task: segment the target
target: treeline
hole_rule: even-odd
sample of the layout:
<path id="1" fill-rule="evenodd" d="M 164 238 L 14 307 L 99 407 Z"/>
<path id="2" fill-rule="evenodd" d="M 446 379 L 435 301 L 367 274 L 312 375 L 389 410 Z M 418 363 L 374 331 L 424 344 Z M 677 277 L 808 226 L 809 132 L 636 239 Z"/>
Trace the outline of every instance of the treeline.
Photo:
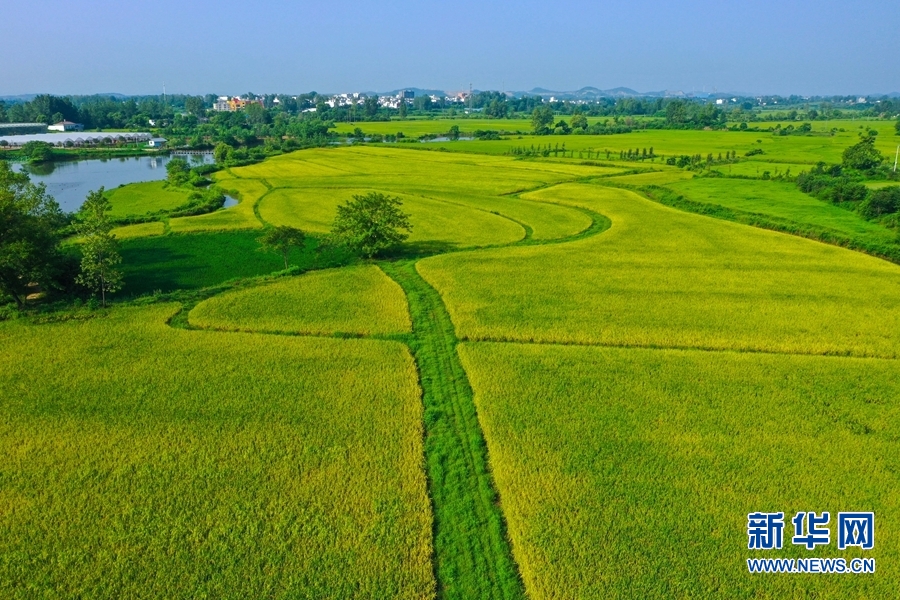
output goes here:
<path id="1" fill-rule="evenodd" d="M 880 151 L 874 147 L 874 136 L 865 135 L 860 142 L 844 151 L 841 164 L 829 166 L 822 162 L 818 163 L 810 172 L 800 174 L 797 178 L 797 185 L 800 190 L 822 200 L 856 212 L 868 220 L 878 221 L 887 226 L 895 228 L 900 227 L 900 185 L 885 187 L 873 190 L 865 185 L 864 181 L 872 179 L 881 179 L 898 180 L 898 175 Z"/>

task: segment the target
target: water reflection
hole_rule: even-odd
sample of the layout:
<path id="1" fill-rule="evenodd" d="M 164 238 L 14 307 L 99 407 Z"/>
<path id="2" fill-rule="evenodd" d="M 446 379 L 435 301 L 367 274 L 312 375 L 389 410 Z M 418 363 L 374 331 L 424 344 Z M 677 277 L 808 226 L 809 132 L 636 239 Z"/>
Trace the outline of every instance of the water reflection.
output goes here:
<path id="1" fill-rule="evenodd" d="M 140 156 L 138 157 L 118 157 L 114 159 L 97 159 L 26 164 L 17 163 L 13 165 L 13 170 L 27 172 L 34 183 L 44 183 L 49 194 L 55 198 L 63 210 L 69 212 L 77 211 L 90 191 L 103 187 L 110 189 L 130 183 L 161 180 L 166 178 L 165 164 L 172 158 L 168 156 Z M 211 153 L 181 155 L 189 158 L 192 164 L 208 164 L 214 161 Z"/>

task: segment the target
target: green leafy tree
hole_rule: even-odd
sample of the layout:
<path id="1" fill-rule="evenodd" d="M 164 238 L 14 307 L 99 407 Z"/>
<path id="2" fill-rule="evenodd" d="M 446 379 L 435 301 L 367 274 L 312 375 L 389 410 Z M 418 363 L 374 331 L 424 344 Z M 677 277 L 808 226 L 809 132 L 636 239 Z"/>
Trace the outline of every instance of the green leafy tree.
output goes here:
<path id="1" fill-rule="evenodd" d="M 38 141 L 30 141 L 22 146 L 21 151 L 22 155 L 29 159 L 30 162 L 35 163 L 44 162 L 52 160 L 52 145 L 46 142 Z"/>
<path id="2" fill-rule="evenodd" d="M 554 118 L 552 109 L 548 106 L 539 106 L 534 109 L 532 113 L 532 128 L 535 134 L 539 134 L 540 135 L 549 133 L 549 128 L 552 123 Z"/>
<path id="3" fill-rule="evenodd" d="M 223 164 L 230 160 L 234 151 L 233 147 L 223 142 L 219 142 L 214 148 L 213 153 L 214 159 L 217 164 Z"/>
<path id="4" fill-rule="evenodd" d="M 302 230 L 288 226 L 268 227 L 258 241 L 261 245 L 261 250 L 280 253 L 284 262 L 284 268 L 288 269 L 288 259 L 291 248 L 302 248 L 305 241 L 305 234 Z"/>
<path id="5" fill-rule="evenodd" d="M 452 125 L 449 130 L 447 135 L 450 140 L 459 140 L 460 136 L 460 130 L 458 125 Z"/>
<path id="6" fill-rule="evenodd" d="M 896 213 L 900 210 L 900 186 L 891 186 L 870 192 L 867 199 L 859 205 L 859 210 L 862 215 L 868 219 L 875 219 L 884 215 Z"/>
<path id="7" fill-rule="evenodd" d="M 586 130 L 588 126 L 588 122 L 586 116 L 580 113 L 575 113 L 572 117 L 570 124 L 572 129 L 577 129 Z"/>
<path id="8" fill-rule="evenodd" d="M 402 119 L 406 118 L 408 112 L 408 108 L 405 99 L 401 99 L 399 105 L 399 117 Z"/>
<path id="9" fill-rule="evenodd" d="M 169 183 L 178 186 L 186 184 L 190 178 L 190 169 L 186 159 L 180 157 L 176 157 L 170 159 L 166 165 L 167 177 Z"/>
<path id="10" fill-rule="evenodd" d="M 189 113 L 196 116 L 202 115 L 205 111 L 205 106 L 204 99 L 199 96 L 187 97 L 184 102 L 185 110 Z"/>
<path id="11" fill-rule="evenodd" d="M 373 118 L 377 115 L 379 106 L 378 103 L 378 98 L 375 96 L 368 96 L 364 98 L 363 107 L 364 113 L 369 119 Z"/>
<path id="12" fill-rule="evenodd" d="M 118 242 L 111 232 L 112 226 L 108 216 L 111 206 L 102 186 L 99 190 L 90 193 L 79 211 L 77 229 L 82 237 L 82 251 L 81 272 L 76 279 L 77 283 L 100 295 L 102 306 L 106 307 L 106 294 L 120 290 L 123 284 L 122 273 L 115 268 L 122 260 L 118 250 Z"/>
<path id="13" fill-rule="evenodd" d="M 884 157 L 880 151 L 874 147 L 875 138 L 872 136 L 866 136 L 858 143 L 846 149 L 842 155 L 844 167 L 865 171 L 876 168 L 884 161 Z"/>
<path id="14" fill-rule="evenodd" d="M 268 123 L 270 115 L 266 109 L 260 104 L 254 102 L 247 105 L 244 109 L 247 123 L 253 125 L 263 125 Z"/>
<path id="15" fill-rule="evenodd" d="M 900 135 L 900 120 L 899 118 L 895 124 L 895 127 L 896 135 Z"/>
<path id="16" fill-rule="evenodd" d="M 20 309 L 24 307 L 27 290 L 33 282 L 45 287 L 52 283 L 61 260 L 58 231 L 65 220 L 56 201 L 46 194 L 45 185 L 33 185 L 26 174 L 13 172 L 5 161 L 0 161 L 0 292 L 13 298 Z"/>
<path id="17" fill-rule="evenodd" d="M 408 232 L 412 229 L 408 215 L 401 210 L 402 203 L 399 198 L 387 196 L 381 193 L 372 192 L 365 195 L 354 195 L 352 199 L 337 207 L 337 214 L 332 227 L 332 237 L 339 243 L 369 258 L 396 247 L 408 238 Z"/>

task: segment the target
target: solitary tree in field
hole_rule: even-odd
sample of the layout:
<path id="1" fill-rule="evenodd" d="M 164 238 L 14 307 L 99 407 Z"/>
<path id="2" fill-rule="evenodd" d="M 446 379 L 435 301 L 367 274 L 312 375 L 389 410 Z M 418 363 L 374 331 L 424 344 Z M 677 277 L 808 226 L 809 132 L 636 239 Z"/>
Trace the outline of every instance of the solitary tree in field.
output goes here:
<path id="1" fill-rule="evenodd" d="M 288 226 L 279 226 L 266 229 L 263 235 L 258 240 L 262 247 L 262 250 L 276 252 L 282 255 L 284 263 L 284 268 L 288 269 L 288 257 L 289 253 L 292 248 L 302 248 L 305 241 L 305 234 L 302 230 Z"/>
<path id="2" fill-rule="evenodd" d="M 112 208 L 102 186 L 98 191 L 90 192 L 78 215 L 79 222 L 77 228 L 82 237 L 82 251 L 81 272 L 75 280 L 93 292 L 100 294 L 102 306 L 106 307 L 106 295 L 122 288 L 122 273 L 115 268 L 122 260 L 118 250 L 118 242 L 111 232 L 112 226 L 107 213 Z"/>
<path id="3" fill-rule="evenodd" d="M 402 203 L 400 199 L 375 192 L 364 195 L 354 195 L 352 199 L 337 207 L 337 214 L 332 227 L 332 235 L 337 242 L 369 258 L 395 247 L 408 238 L 408 233 L 412 228 L 408 215 L 401 210 Z"/>

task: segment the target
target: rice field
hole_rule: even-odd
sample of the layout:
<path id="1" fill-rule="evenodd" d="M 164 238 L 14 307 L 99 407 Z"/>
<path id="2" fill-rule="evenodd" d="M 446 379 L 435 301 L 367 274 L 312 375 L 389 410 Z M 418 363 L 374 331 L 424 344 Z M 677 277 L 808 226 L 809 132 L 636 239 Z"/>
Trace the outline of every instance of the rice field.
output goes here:
<path id="1" fill-rule="evenodd" d="M 0 597 L 13 599 L 43 597 L 123 598 L 132 597 L 201 598 L 431 598 L 435 590 L 431 561 L 431 517 L 422 456 L 422 410 L 415 366 L 407 348 L 396 342 L 305 338 L 175 330 L 165 324 L 177 305 L 157 305 L 147 308 L 117 308 L 92 318 L 37 325 L 18 320 L 0 324 Z"/>
<path id="2" fill-rule="evenodd" d="M 730 165 L 736 170 L 795 168 L 839 155 L 857 134 L 854 129 L 829 137 L 779 137 L 757 133 L 683 131 L 308 149 L 215 174 L 216 183 L 241 203 L 210 214 L 119 228 L 126 284 L 110 311 L 57 310 L 37 318 L 0 322 L 0 597 L 345 598 L 471 598 L 890 597 L 897 577 L 896 401 L 900 394 L 900 267 L 858 252 L 674 209 L 617 186 L 663 185 L 692 201 L 885 244 L 894 233 L 803 194 L 787 182 L 702 177 L 655 162 L 598 165 L 596 150 L 653 146 L 657 154 L 691 154 L 764 147 L 763 159 Z M 875 510 L 877 516 L 879 573 L 873 577 L 751 577 L 746 571 L 746 514 L 767 510 Z M 336 250 L 316 251 L 339 203 L 372 190 L 401 197 L 414 233 L 399 256 L 368 263 Z M 288 224 L 307 231 L 307 245 L 291 255 L 292 273 L 263 277 L 284 267 L 279 254 L 259 252 L 260 228 Z M 576 151 L 575 158 L 539 160 L 500 156 L 511 144 L 558 143 Z M 122 300 L 158 291 L 190 300 L 184 308 L 147 295 L 126 305 Z M 401 122 L 424 133 L 450 122 Z M 793 546 L 777 558 L 808 556 Z M 593 165 L 577 157 L 590 147 Z"/>
<path id="3" fill-rule="evenodd" d="M 259 214 L 255 224 L 291 225 L 311 232 L 324 233 L 330 230 L 337 205 L 358 194 L 376 191 L 400 197 L 413 225 L 410 242 L 433 249 L 450 249 L 512 243 L 529 236 L 539 239 L 553 239 L 581 231 L 591 224 L 582 212 L 562 206 L 544 208 L 514 197 L 520 192 L 586 177 L 600 177 L 619 173 L 620 169 L 590 165 L 522 161 L 501 157 L 413 152 L 407 149 L 376 147 L 346 147 L 303 151 L 273 158 L 262 163 L 217 174 L 217 185 L 240 194 L 242 201 L 239 206 L 201 217 L 171 220 L 171 230 L 203 229 L 212 220 L 235 219 L 230 212 L 240 208 L 249 223 L 254 210 Z"/>
<path id="4" fill-rule="evenodd" d="M 310 335 L 350 334 L 359 335 L 386 335 L 411 331 L 411 324 L 405 297 L 401 288 L 375 265 L 360 265 L 312 272 L 297 277 L 283 278 L 270 283 L 217 295 L 200 303 L 190 311 L 189 322 L 192 326 L 208 329 L 263 332 L 302 333 Z"/>
<path id="5" fill-rule="evenodd" d="M 461 339 L 523 341 L 653 347 L 672 347 L 891 357 L 900 355 L 900 267 L 865 255 L 820 243 L 682 212 L 651 202 L 629 191 L 582 184 L 566 184 L 526 194 L 522 198 L 588 207 L 610 218 L 613 226 L 602 234 L 571 243 L 456 253 L 422 259 L 416 268 L 442 295 Z"/>
<path id="6" fill-rule="evenodd" d="M 900 499 L 896 484 L 900 368 L 898 361 L 737 353 L 465 342 L 459 351 L 473 388 L 516 558 L 531 600 L 595 598 L 882 598 L 894 595 L 900 544 L 895 533 L 900 526 L 895 509 Z M 819 512 L 875 511 L 877 538 L 875 550 L 837 549 L 834 534 L 830 545 L 810 551 L 790 543 L 791 525 L 786 523 L 784 551 L 747 550 L 747 514 L 758 511 L 782 511 L 787 515 L 812 510 Z M 749 575 L 745 559 L 763 557 L 877 558 L 876 575 Z"/>
<path id="7" fill-rule="evenodd" d="M 355 195 L 362 195 L 374 191 L 399 197 L 403 203 L 403 210 L 409 214 L 412 227 L 409 243 L 426 242 L 441 244 L 447 247 L 460 246 L 481 246 L 493 243 L 511 243 L 523 238 L 525 234 L 524 229 L 514 221 L 487 211 L 425 197 L 402 194 L 386 190 L 344 188 L 338 189 L 302 189 L 287 188 L 274 190 L 259 205 L 260 216 L 267 222 L 280 225 L 290 225 L 309 232 L 326 233 L 330 231 L 338 205 L 351 199 Z"/>

